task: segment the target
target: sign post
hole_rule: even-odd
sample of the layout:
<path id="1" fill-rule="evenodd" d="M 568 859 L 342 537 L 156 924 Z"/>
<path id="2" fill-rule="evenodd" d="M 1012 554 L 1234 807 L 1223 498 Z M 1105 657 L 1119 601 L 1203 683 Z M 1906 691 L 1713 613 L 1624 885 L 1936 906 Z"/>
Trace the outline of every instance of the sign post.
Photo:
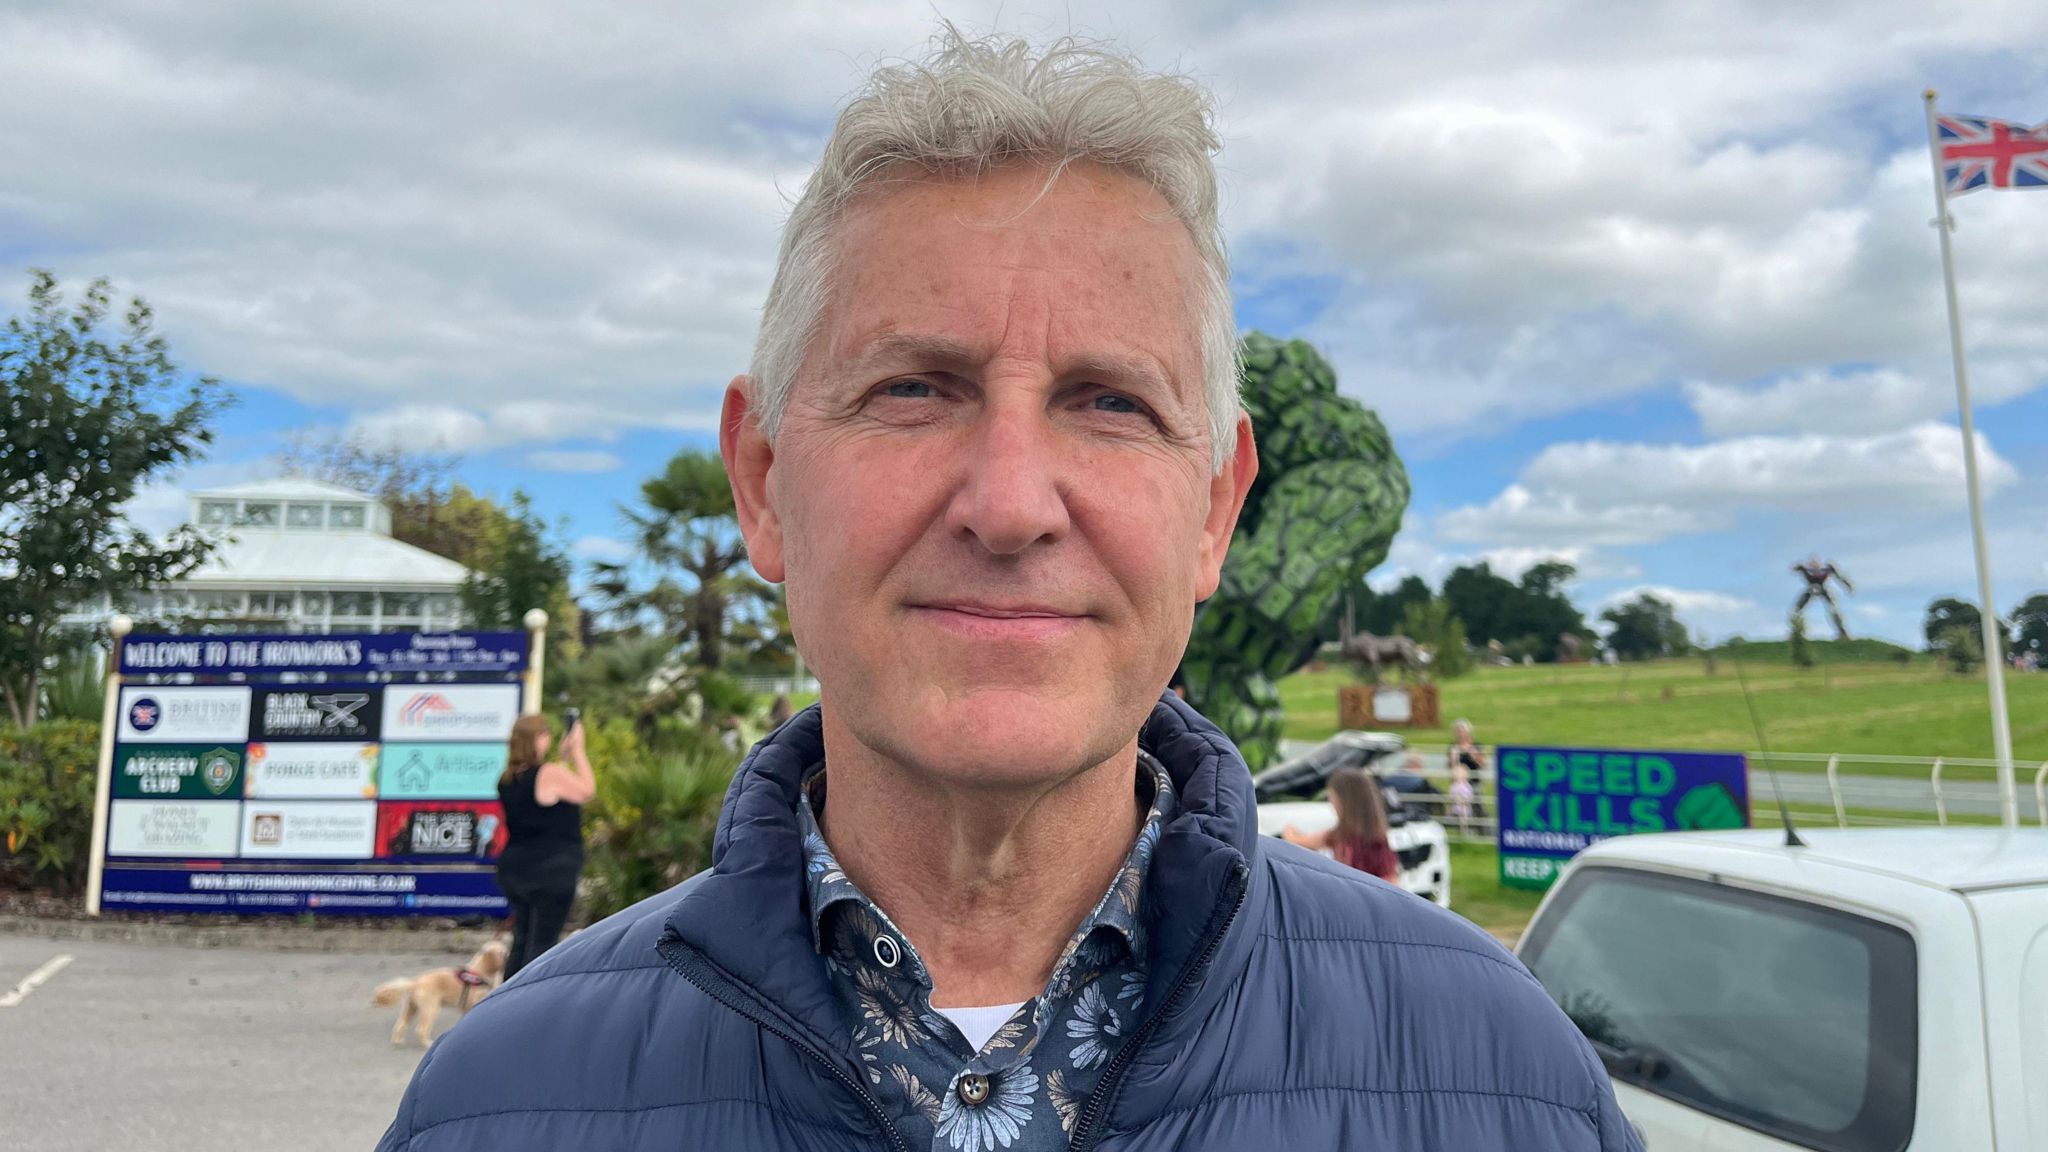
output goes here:
<path id="1" fill-rule="evenodd" d="M 524 690 L 522 702 L 522 714 L 535 714 L 540 712 L 545 658 L 546 630 L 549 618 L 545 610 L 536 608 L 525 613 L 523 621 L 529 635 L 529 659 L 524 681 Z"/>
<path id="2" fill-rule="evenodd" d="M 1750 822 L 1746 759 L 1741 753 L 1717 753 L 1502 746 L 1496 749 L 1498 834 L 1501 885 L 1546 890 L 1570 858 L 1593 843 L 1613 836 L 1650 832 L 1747 827 Z"/>
<path id="3" fill-rule="evenodd" d="M 123 643 L 134 626 L 131 617 L 116 614 L 108 623 L 113 642 L 108 657 L 96 784 L 93 826 L 90 850 L 86 908 L 88 915 L 99 916 L 109 809 Z"/>

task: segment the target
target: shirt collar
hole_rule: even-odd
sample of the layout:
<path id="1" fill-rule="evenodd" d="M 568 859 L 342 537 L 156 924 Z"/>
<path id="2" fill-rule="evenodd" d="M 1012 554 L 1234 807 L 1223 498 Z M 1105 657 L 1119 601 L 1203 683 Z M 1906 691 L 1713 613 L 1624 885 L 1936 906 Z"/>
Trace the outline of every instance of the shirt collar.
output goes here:
<path id="1" fill-rule="evenodd" d="M 797 814 L 805 859 L 805 876 L 814 948 L 833 962 L 875 966 L 894 949 L 902 969 L 920 983 L 929 984 L 929 977 L 909 941 L 843 871 L 824 838 L 815 814 L 825 801 L 825 767 L 821 762 L 807 773 L 798 797 Z M 1134 961 L 1142 968 L 1147 957 L 1142 898 L 1152 856 L 1164 826 L 1176 816 L 1179 807 L 1172 778 L 1161 762 L 1143 748 L 1138 749 L 1138 789 L 1151 797 L 1145 819 L 1111 886 L 1071 938 L 1054 972 L 1059 973 L 1098 930 L 1107 929 L 1122 939 Z M 889 944 L 878 943 L 886 934 Z"/>

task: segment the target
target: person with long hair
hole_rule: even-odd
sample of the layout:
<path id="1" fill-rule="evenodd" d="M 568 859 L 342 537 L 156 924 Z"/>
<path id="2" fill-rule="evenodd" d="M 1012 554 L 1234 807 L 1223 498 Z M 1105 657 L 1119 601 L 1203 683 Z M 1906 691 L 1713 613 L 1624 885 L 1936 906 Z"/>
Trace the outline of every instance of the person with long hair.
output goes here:
<path id="1" fill-rule="evenodd" d="M 573 719 L 561 743 L 561 757 L 551 760 L 552 733 L 546 717 L 536 714 L 519 717 L 512 730 L 507 766 L 497 786 L 509 840 L 497 864 L 497 880 L 511 907 L 513 927 L 504 976 L 508 979 L 559 940 L 573 901 L 583 862 L 581 807 L 595 795 L 595 776 L 586 755 L 583 726 Z"/>
<path id="2" fill-rule="evenodd" d="M 1282 837 L 1291 843 L 1318 851 L 1327 851 L 1340 862 L 1390 882 L 1397 880 L 1401 866 L 1388 841 L 1388 822 L 1384 801 L 1376 778 L 1359 768 L 1345 768 L 1331 774 L 1327 783 L 1328 798 L 1338 818 L 1335 827 L 1316 833 L 1304 833 L 1291 826 L 1283 830 Z"/>

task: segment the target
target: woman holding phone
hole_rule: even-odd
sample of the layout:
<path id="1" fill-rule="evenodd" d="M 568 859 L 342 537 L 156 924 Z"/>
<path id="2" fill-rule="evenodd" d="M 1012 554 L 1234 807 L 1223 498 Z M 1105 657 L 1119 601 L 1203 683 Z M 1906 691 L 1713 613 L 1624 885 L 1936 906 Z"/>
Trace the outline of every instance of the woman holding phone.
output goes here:
<path id="1" fill-rule="evenodd" d="M 512 730 L 506 769 L 497 786 L 505 817 L 507 845 L 497 864 L 497 880 L 512 909 L 512 935 L 504 973 L 507 980 L 559 939 L 568 916 L 583 862 L 580 809 L 595 793 L 595 776 L 585 754 L 584 735 L 576 709 L 568 712 L 560 757 L 548 759 L 553 737 L 546 717 L 536 714 L 519 717 Z"/>

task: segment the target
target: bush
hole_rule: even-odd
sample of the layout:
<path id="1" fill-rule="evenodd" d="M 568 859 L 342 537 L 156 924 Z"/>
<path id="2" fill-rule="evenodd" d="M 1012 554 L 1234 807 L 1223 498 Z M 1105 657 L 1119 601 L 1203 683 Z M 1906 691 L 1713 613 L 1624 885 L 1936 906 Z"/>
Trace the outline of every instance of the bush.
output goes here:
<path id="1" fill-rule="evenodd" d="M 98 761 L 99 729 L 98 723 L 55 719 L 26 730 L 0 730 L 0 839 L 0 882 L 19 887 L 47 887 L 67 896 L 82 891 L 87 876 Z"/>
<path id="2" fill-rule="evenodd" d="M 588 733 L 590 755 L 598 780 L 598 790 L 586 813 L 585 913 L 593 921 L 676 885 L 710 865 L 713 839 L 723 799 L 741 756 L 720 746 L 715 734 L 701 730 L 665 731 L 656 749 L 641 746 L 628 722 L 612 722 Z"/>

